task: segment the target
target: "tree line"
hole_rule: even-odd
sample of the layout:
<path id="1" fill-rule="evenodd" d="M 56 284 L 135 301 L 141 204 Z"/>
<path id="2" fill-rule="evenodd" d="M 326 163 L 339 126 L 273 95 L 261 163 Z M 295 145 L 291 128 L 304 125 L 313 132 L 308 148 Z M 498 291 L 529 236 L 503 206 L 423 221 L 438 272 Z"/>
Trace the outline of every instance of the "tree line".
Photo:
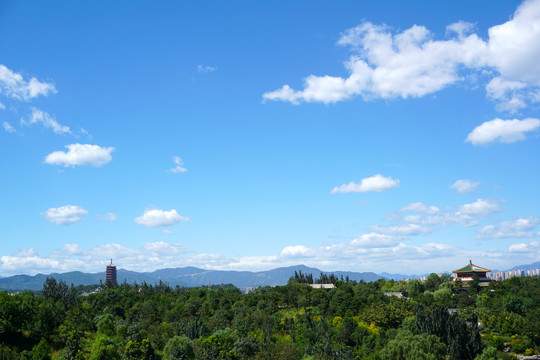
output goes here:
<path id="1" fill-rule="evenodd" d="M 449 276 L 430 275 L 425 282 L 380 280 L 370 283 L 358 282 L 323 274 L 318 279 L 300 272 L 293 275 L 286 286 L 260 287 L 246 295 L 232 285 L 193 288 L 169 287 L 166 283 L 109 285 L 100 292 L 86 296 L 78 295 L 79 289 L 48 277 L 41 293 L 25 292 L 14 295 L 0 291 L 0 359 L 110 359 L 114 360 L 133 359 L 361 359 L 445 359 L 458 360 L 515 359 L 516 354 L 540 354 L 540 277 L 513 278 L 502 282 L 492 282 L 489 288 L 473 288 L 465 292 L 457 291 Z M 328 290 L 311 288 L 311 283 L 333 283 L 335 288 Z M 402 293 L 405 297 L 388 296 L 384 293 Z"/>

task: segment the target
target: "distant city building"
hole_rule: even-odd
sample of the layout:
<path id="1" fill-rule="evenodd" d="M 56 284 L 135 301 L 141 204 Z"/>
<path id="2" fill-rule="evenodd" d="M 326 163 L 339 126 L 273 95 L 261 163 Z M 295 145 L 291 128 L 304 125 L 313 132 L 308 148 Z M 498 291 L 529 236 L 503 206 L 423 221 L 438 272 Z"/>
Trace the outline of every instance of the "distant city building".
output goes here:
<path id="1" fill-rule="evenodd" d="M 501 281 L 505 280 L 505 273 L 503 272 L 493 272 L 495 273 L 487 274 L 487 276 L 492 280 Z"/>
<path id="2" fill-rule="evenodd" d="M 528 270 L 527 272 L 527 276 L 540 276 L 540 269 L 535 269 L 531 270 Z"/>
<path id="3" fill-rule="evenodd" d="M 105 283 L 107 284 L 108 282 L 113 285 L 116 285 L 117 283 L 117 269 L 115 265 L 113 265 L 112 260 L 111 258 L 111 263 L 106 268 Z"/>
<path id="4" fill-rule="evenodd" d="M 473 275 L 476 274 L 479 280 L 479 286 L 484 287 L 490 286 L 489 285 L 490 280 L 486 274 L 492 270 L 473 265 L 471 259 L 469 264 L 459 269 L 452 271 L 457 276 L 454 282 L 461 279 L 462 285 L 462 289 L 466 289 L 470 287 L 470 283 L 473 279 Z"/>
<path id="5" fill-rule="evenodd" d="M 514 277 L 519 277 L 524 276 L 524 271 L 522 270 L 511 270 L 513 271 L 509 271 L 505 272 L 505 279 L 508 279 Z"/>

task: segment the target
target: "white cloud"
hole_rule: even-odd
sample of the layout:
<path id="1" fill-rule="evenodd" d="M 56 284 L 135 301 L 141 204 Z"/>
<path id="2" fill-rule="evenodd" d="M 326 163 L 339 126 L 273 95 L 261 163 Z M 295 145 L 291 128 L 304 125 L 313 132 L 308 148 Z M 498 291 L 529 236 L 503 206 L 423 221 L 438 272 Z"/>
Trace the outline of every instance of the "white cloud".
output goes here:
<path id="1" fill-rule="evenodd" d="M 0 102 L 0 110 L 5 110 L 6 108 L 4 104 Z"/>
<path id="2" fill-rule="evenodd" d="M 538 236 L 538 234 L 533 231 L 540 223 L 540 218 L 532 216 L 527 218 L 518 218 L 511 221 L 504 221 L 497 225 L 487 225 L 477 231 L 481 234 L 480 238 L 486 237 L 493 238 L 529 238 Z"/>
<path id="3" fill-rule="evenodd" d="M 69 254 L 78 254 L 82 253 L 82 249 L 80 248 L 78 244 L 64 244 L 63 246 L 63 250 L 64 250 Z"/>
<path id="4" fill-rule="evenodd" d="M 451 189 L 455 189 L 458 193 L 463 194 L 467 193 L 472 192 L 477 188 L 480 183 L 467 179 L 462 179 L 455 181 L 450 187 Z"/>
<path id="5" fill-rule="evenodd" d="M 197 67 L 197 71 L 200 73 L 206 73 L 213 72 L 217 70 L 217 67 L 202 65 L 198 65 Z"/>
<path id="6" fill-rule="evenodd" d="M 297 245 L 295 246 L 286 246 L 281 252 L 281 256 L 286 258 L 295 257 L 308 257 L 313 255 L 313 250 L 305 246 L 301 245 Z"/>
<path id="7" fill-rule="evenodd" d="M 42 124 L 44 127 L 52 129 L 56 134 L 71 134 L 71 129 L 67 126 L 60 125 L 51 115 L 36 108 L 31 108 L 32 112 L 28 119 L 21 119 L 21 124 L 27 126 L 38 123 Z"/>
<path id="8" fill-rule="evenodd" d="M 276 91 L 265 93 L 262 98 L 269 100 L 279 100 L 297 103 L 301 101 L 314 102 L 333 103 L 344 100 L 356 95 L 360 95 L 367 99 L 372 98 L 421 97 L 439 90 L 460 80 L 458 68 L 463 65 L 474 67 L 483 66 L 482 55 L 487 45 L 475 34 L 466 36 L 462 33 L 448 40 L 432 40 L 432 34 L 425 27 L 416 25 L 393 36 L 389 27 L 366 22 L 346 31 L 338 42 L 339 45 L 349 46 L 353 53 L 344 65 L 349 74 L 348 77 L 324 76 L 311 75 L 307 77 L 302 91 L 295 91 L 286 85 Z M 460 29 L 465 30 L 463 25 Z"/>
<path id="9" fill-rule="evenodd" d="M 428 206 L 424 204 L 421 202 L 417 202 L 407 205 L 398 211 L 403 212 L 408 211 L 421 214 L 434 214 L 439 212 L 440 210 L 438 207 L 434 206 Z"/>
<path id="10" fill-rule="evenodd" d="M 504 200 L 486 199 L 479 199 L 474 202 L 456 206 L 450 206 L 442 208 L 426 205 L 420 202 L 410 204 L 394 212 L 388 214 L 387 219 L 395 223 L 403 223 L 400 225 L 393 225 L 395 233 L 398 234 L 398 230 L 403 229 L 403 235 L 407 235 L 405 230 L 410 230 L 411 234 L 416 234 L 415 229 L 421 232 L 433 231 L 432 226 L 447 226 L 457 224 L 467 227 L 478 226 L 479 220 L 493 214 L 500 212 Z M 390 231 L 393 227 L 371 227 L 375 230 L 382 231 L 386 228 Z M 419 224 L 428 225 L 431 227 L 421 227 L 420 229 L 410 226 L 413 224 Z"/>
<path id="11" fill-rule="evenodd" d="M 351 182 L 348 184 L 344 184 L 333 188 L 330 193 L 334 194 L 356 192 L 380 192 L 394 188 L 399 186 L 399 180 L 389 177 L 385 177 L 380 174 L 377 174 L 371 177 L 362 179 L 360 183 Z"/>
<path id="12" fill-rule="evenodd" d="M 372 232 L 370 233 L 364 234 L 352 240 L 349 244 L 355 247 L 366 248 L 382 248 L 389 247 L 397 245 L 398 241 L 397 241 L 388 235 Z"/>
<path id="13" fill-rule="evenodd" d="M 172 226 L 182 221 L 189 222 L 190 220 L 189 218 L 179 215 L 175 209 L 167 211 L 156 209 L 146 209 L 142 215 L 134 219 L 135 222 L 141 225 L 149 227 L 155 227 Z"/>
<path id="14" fill-rule="evenodd" d="M 463 215 L 478 216 L 485 216 L 496 213 L 500 211 L 500 201 L 495 200 L 491 199 L 479 199 L 473 203 L 465 204 L 459 207 L 458 215 L 463 214 Z"/>
<path id="15" fill-rule="evenodd" d="M 504 111 L 515 112 L 520 109 L 527 107 L 526 102 L 532 95 L 529 91 L 527 84 L 521 81 L 512 81 L 506 80 L 500 77 L 495 77 L 486 86 L 487 97 L 492 100 L 498 102 L 498 109 Z"/>
<path id="16" fill-rule="evenodd" d="M 491 142 L 498 141 L 502 143 L 511 143 L 525 139 L 525 133 L 536 130 L 540 127 L 540 120 L 535 118 L 527 118 L 523 120 L 514 119 L 512 120 L 503 120 L 498 118 L 493 120 L 485 122 L 475 128 L 468 136 L 466 140 L 474 145 L 483 145 Z"/>
<path id="17" fill-rule="evenodd" d="M 50 208 L 45 211 L 41 213 L 44 218 L 50 222 L 60 225 L 70 225 L 82 221 L 89 211 L 79 206 L 66 205 L 56 208 Z"/>
<path id="18" fill-rule="evenodd" d="M 174 155 L 173 160 L 176 166 L 175 167 L 170 169 L 169 171 L 175 173 L 183 173 L 188 171 L 186 170 L 188 169 L 184 168 L 184 164 L 181 158 L 177 156 L 175 156 Z"/>
<path id="19" fill-rule="evenodd" d="M 165 235 L 171 235 L 174 233 L 171 231 L 166 229 L 161 232 Z"/>
<path id="20" fill-rule="evenodd" d="M 34 76 L 29 80 L 25 80 L 21 74 L 13 72 L 4 65 L 0 64 L 0 93 L 6 96 L 20 100 L 28 100 L 41 95 L 46 96 L 50 93 L 56 93 L 56 89 L 53 83 L 40 82 Z"/>
<path id="21" fill-rule="evenodd" d="M 540 242 L 536 241 L 534 241 L 527 244 L 528 243 L 523 243 L 513 244 L 509 246 L 508 251 L 508 252 L 513 253 L 531 253 L 538 254 L 538 253 L 540 249 Z"/>
<path id="22" fill-rule="evenodd" d="M 525 107 L 527 103 L 540 101 L 540 45 L 540 0 L 530 0 L 522 3 L 517 9 L 512 19 L 502 24 L 491 27 L 488 31 L 489 36 L 486 41 L 473 33 L 474 25 L 461 21 L 447 26 L 446 39 L 439 40 L 424 26 L 415 25 L 401 32 L 396 32 L 388 26 L 365 22 L 344 32 L 337 44 L 350 47 L 352 53 L 344 65 L 348 73 L 345 77 L 325 75 L 321 76 L 311 75 L 305 79 L 303 90 L 296 91 L 288 85 L 262 95 L 265 100 L 280 100 L 294 103 L 307 102 L 335 103 L 359 95 L 366 99 L 375 98 L 420 97 L 431 94 L 457 82 L 463 81 L 481 71 L 492 76 L 486 87 L 488 98 L 498 102 L 501 110 L 513 111 Z"/>
<path id="23" fill-rule="evenodd" d="M 4 130 L 9 133 L 15 133 L 16 131 L 8 122 L 4 121 L 3 121 L 2 125 L 3 125 Z"/>
<path id="24" fill-rule="evenodd" d="M 83 165 L 90 165 L 96 167 L 103 166 L 112 160 L 111 152 L 114 151 L 114 147 L 101 147 L 97 145 L 83 144 L 77 143 L 65 146 L 68 150 L 67 152 L 57 151 L 50 153 L 45 159 L 45 163 L 67 167 L 71 166 L 71 167 Z"/>
<path id="25" fill-rule="evenodd" d="M 408 224 L 404 224 L 384 226 L 380 226 L 376 225 L 372 226 L 373 230 L 378 232 L 391 234 L 396 235 L 410 236 L 428 233 L 432 231 L 430 228 L 420 226 L 420 225 L 412 223 Z"/>
<path id="26" fill-rule="evenodd" d="M 97 219 L 104 221 L 115 221 L 118 217 L 118 215 L 114 213 L 110 212 L 107 213 L 103 215 L 99 214 L 96 215 Z"/>
<path id="27" fill-rule="evenodd" d="M 494 26 L 489 29 L 489 44 L 488 44 L 490 56 L 489 62 L 499 73 L 504 82 L 520 82 L 528 84 L 532 88 L 540 86 L 540 65 L 538 61 L 540 57 L 540 46 L 538 42 L 540 35 L 540 1 L 534 0 L 532 1 L 524 1 L 517 9 L 512 19 L 500 25 Z"/>

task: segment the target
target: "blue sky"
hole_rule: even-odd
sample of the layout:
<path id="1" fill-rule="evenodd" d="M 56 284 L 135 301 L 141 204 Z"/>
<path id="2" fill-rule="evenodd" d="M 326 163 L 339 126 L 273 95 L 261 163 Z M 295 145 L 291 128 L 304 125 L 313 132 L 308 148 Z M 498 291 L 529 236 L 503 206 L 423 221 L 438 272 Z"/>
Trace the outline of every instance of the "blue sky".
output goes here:
<path id="1" fill-rule="evenodd" d="M 71 271 L 101 272 L 111 257 L 120 268 L 143 272 L 168 267 L 196 266 L 210 269 L 263 270 L 295 264 L 304 264 L 330 270 L 418 273 L 451 270 L 471 261 L 483 267 L 503 269 L 540 260 L 540 166 L 538 161 L 540 134 L 540 0 L 534 1 L 377 2 L 329 1 L 269 2 L 120 2 L 112 4 L 67 1 L 39 2 L 4 1 L 0 6 L 0 191 L 2 202 L 0 209 L 0 276 Z"/>

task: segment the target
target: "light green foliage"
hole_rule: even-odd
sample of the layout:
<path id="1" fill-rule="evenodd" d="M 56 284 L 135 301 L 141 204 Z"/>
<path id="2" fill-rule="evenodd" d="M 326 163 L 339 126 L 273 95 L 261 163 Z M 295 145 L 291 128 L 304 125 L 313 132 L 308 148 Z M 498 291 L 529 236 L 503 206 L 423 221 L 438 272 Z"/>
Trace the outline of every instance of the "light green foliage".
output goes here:
<path id="1" fill-rule="evenodd" d="M 227 329 L 218 330 L 213 334 L 200 342 L 201 348 L 201 354 L 200 354 L 203 359 L 235 359 L 235 354 L 233 351 L 234 345 L 237 339 L 237 334 L 231 328 L 225 328 Z"/>
<path id="2" fill-rule="evenodd" d="M 429 275 L 424 284 L 425 289 L 432 292 L 438 290 L 440 283 L 441 285 L 441 280 L 439 276 L 437 274 L 433 273 Z"/>
<path id="3" fill-rule="evenodd" d="M 97 324 L 98 333 L 108 336 L 114 336 L 115 332 L 115 321 L 114 317 L 110 314 L 106 314 L 106 315 L 101 316 L 98 321 Z"/>
<path id="4" fill-rule="evenodd" d="M 118 352 L 118 346 L 115 341 L 111 338 L 106 336 L 99 336 L 93 343 L 90 355 L 88 360 L 119 360 L 120 356 Z"/>
<path id="5" fill-rule="evenodd" d="M 195 356 L 191 340 L 185 336 L 175 336 L 166 343 L 164 348 L 163 355 L 163 360 L 182 360 L 195 359 Z"/>
<path id="6" fill-rule="evenodd" d="M 500 359 L 500 357 L 498 357 L 497 349 L 496 349 L 493 347 L 487 347 L 481 354 L 477 356 L 474 360 L 493 360 Z"/>
<path id="7" fill-rule="evenodd" d="M 31 352 L 31 356 L 33 360 L 50 360 L 51 358 L 51 348 L 46 339 L 42 338 L 39 343 L 35 346 L 33 348 Z"/>
<path id="8" fill-rule="evenodd" d="M 136 340 L 132 341 L 128 341 L 123 356 L 123 360 L 157 360 L 158 358 L 148 339 L 144 339 L 141 341 Z"/>
<path id="9" fill-rule="evenodd" d="M 394 340 L 389 341 L 387 345 L 382 350 L 379 355 L 380 355 L 381 360 L 435 360 L 444 359 L 446 354 L 446 346 L 441 342 L 437 336 L 424 334 L 420 335 L 414 335 L 408 331 L 400 331 Z"/>

